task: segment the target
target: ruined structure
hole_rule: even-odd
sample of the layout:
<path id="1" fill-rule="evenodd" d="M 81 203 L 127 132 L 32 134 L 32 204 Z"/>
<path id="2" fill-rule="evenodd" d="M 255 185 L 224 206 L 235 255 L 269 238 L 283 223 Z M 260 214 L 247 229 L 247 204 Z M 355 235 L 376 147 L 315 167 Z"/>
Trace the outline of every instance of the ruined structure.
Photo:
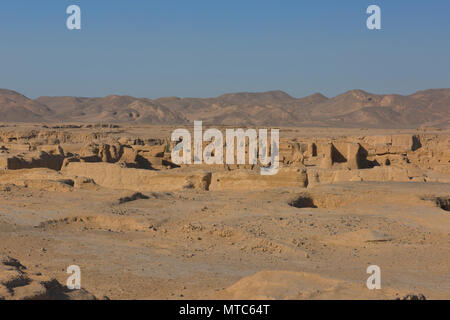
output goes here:
<path id="1" fill-rule="evenodd" d="M 18 131 L 3 129 L 0 133 L 0 170 L 4 171 L 3 175 L 10 171 L 25 169 L 45 168 L 60 172 L 61 178 L 74 180 L 78 177 L 90 179 L 96 184 L 110 188 L 143 191 L 171 191 L 186 188 L 196 188 L 202 190 L 223 190 L 240 188 L 260 190 L 283 187 L 310 187 L 315 185 L 357 181 L 450 182 L 450 149 L 449 133 L 436 134 L 425 132 L 378 135 L 357 135 L 341 137 L 321 137 L 317 138 L 305 137 L 282 138 L 280 142 L 280 172 L 272 177 L 263 177 L 259 175 L 257 165 L 176 165 L 171 161 L 170 152 L 175 143 L 169 143 L 166 136 L 152 137 L 145 134 L 141 136 L 121 136 L 122 131 L 118 128 L 112 129 L 108 127 L 102 130 L 88 129 L 72 130 L 42 128 Z"/>

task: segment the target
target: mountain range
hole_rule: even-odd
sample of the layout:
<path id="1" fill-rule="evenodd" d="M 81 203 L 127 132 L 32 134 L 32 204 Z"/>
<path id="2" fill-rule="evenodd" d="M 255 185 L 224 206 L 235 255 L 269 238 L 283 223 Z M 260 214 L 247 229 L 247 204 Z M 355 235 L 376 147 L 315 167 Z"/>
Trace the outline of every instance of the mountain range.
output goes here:
<path id="1" fill-rule="evenodd" d="M 196 120 L 203 120 L 205 124 L 243 127 L 252 126 L 287 126 L 298 127 L 303 126 L 332 127 L 391 128 L 415 128 L 423 126 L 450 128 L 450 89 L 435 89 L 420 91 L 411 95 L 390 94 L 386 95 L 373 94 L 360 90 L 353 90 L 331 98 L 318 93 L 302 98 L 295 98 L 282 91 L 271 91 L 259 93 L 251 93 L 247 92 L 228 94 L 213 98 L 186 98 L 170 97 L 155 99 L 113 95 L 97 98 L 73 97 L 69 96 L 55 97 L 40 97 L 34 100 L 14 91 L 4 89 L 0 89 L 0 122 L 52 122 L 127 123 L 165 125 L 188 124 Z"/>

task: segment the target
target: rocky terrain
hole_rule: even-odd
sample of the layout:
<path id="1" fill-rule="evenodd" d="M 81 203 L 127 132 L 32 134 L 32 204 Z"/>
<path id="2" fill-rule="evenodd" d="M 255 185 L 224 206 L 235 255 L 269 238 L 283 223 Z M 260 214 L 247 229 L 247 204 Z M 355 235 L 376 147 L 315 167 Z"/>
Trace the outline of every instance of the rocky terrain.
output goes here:
<path id="1" fill-rule="evenodd" d="M 35 122 L 130 123 L 162 125 L 189 124 L 196 120 L 202 120 L 209 125 L 244 126 L 266 126 L 372 128 L 416 128 L 421 127 L 450 128 L 449 106 L 450 102 L 450 89 L 432 89 L 406 96 L 395 94 L 379 95 L 357 90 L 349 91 L 335 97 L 330 98 L 318 93 L 302 98 L 294 98 L 281 91 L 272 91 L 260 93 L 241 93 L 227 94 L 214 98 L 184 98 L 172 97 L 153 99 L 112 95 L 100 98 L 66 97 L 42 97 L 32 100 L 16 92 L 8 90 L 0 90 L 0 122 Z"/>
<path id="2" fill-rule="evenodd" d="M 9 257 L 0 257 L 0 300 L 82 300 L 94 300 L 95 298 L 83 289 L 77 290 L 70 290 L 54 279 L 47 278 L 39 272 L 30 273 L 30 271 L 16 259 Z"/>
<path id="3" fill-rule="evenodd" d="M 418 296 L 430 299 L 448 299 L 450 295 L 450 130 L 436 128 L 404 129 L 280 128 L 280 170 L 276 176 L 260 176 L 258 165 L 177 165 L 172 162 L 170 135 L 177 126 L 157 126 L 144 124 L 53 123 L 16 124 L 5 122 L 0 129 L 0 256 L 0 299 L 88 298 L 107 299 L 347 299 L 393 299 Z M 308 98 L 314 106 L 311 117 L 334 109 L 335 119 L 347 119 L 348 115 L 380 114 L 389 109 L 391 119 L 403 103 L 420 107 L 427 105 L 427 123 L 441 124 L 449 120 L 443 103 L 428 101 L 430 93 L 424 92 L 408 97 L 381 97 L 359 92 L 352 92 L 331 100 L 319 95 Z M 168 117 L 176 122 L 180 120 L 177 109 L 190 100 L 172 98 L 152 101 L 140 101 L 126 97 L 107 97 L 139 106 L 144 103 L 161 111 L 161 122 Z M 109 119 L 111 114 L 97 107 L 98 100 L 64 98 L 64 113 L 71 114 L 71 105 L 84 104 L 79 113 L 72 115 L 80 121 L 98 111 Z M 53 118 L 56 107 L 52 98 L 40 98 L 34 101 L 24 99 L 21 104 L 34 120 L 49 112 Z M 67 278 L 66 269 L 70 264 L 81 267 L 83 291 L 68 292 L 64 286 Z M 366 288 L 367 268 L 378 264 L 382 273 L 382 289 L 371 291 Z M 276 103 L 266 97 L 251 94 L 245 98 L 256 105 Z M 411 110 L 401 114 L 405 124 L 417 123 L 414 117 L 426 117 Z M 241 99 L 239 94 L 217 98 L 225 104 L 234 105 Z M 196 102 L 184 118 L 188 121 L 196 117 Z M 291 98 L 282 93 L 271 93 L 275 100 Z M 360 106 L 349 103 L 356 95 L 362 98 Z M 340 99 L 354 110 L 340 109 Z M 448 92 L 432 92 L 447 100 Z M 13 114 L 3 108 L 2 115 Z M 11 104 L 15 97 L 4 98 Z"/>

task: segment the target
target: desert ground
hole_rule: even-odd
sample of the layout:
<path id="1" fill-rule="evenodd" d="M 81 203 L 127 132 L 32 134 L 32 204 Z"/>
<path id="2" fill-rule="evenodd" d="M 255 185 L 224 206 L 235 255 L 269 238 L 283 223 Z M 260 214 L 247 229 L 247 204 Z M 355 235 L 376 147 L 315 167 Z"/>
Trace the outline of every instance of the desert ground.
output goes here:
<path id="1" fill-rule="evenodd" d="M 258 166 L 242 165 L 175 165 L 169 156 L 174 143 L 169 142 L 171 131 L 180 127 L 142 124 L 28 124 L 7 122 L 0 126 L 0 299 L 395 299 L 415 296 L 430 299 L 450 299 L 450 130 L 434 128 L 408 129 L 364 129 L 280 127 L 280 170 L 276 176 L 260 176 Z M 65 287 L 69 265 L 78 265 L 81 269 L 81 290 L 70 291 Z M 368 290 L 366 268 L 376 264 L 381 269 L 382 289 Z"/>

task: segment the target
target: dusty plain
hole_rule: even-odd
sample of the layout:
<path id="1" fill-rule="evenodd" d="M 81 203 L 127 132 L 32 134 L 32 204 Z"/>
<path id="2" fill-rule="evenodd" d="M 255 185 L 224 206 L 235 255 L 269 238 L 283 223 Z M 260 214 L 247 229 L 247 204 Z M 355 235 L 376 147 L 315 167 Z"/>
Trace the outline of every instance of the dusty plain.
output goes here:
<path id="1" fill-rule="evenodd" d="M 0 128 L 0 299 L 351 299 L 395 299 L 422 295 L 428 299 L 450 299 L 450 131 L 445 129 L 404 129 L 280 128 L 281 167 L 278 175 L 268 178 L 260 177 L 258 167 L 246 165 L 194 165 L 178 167 L 171 162 L 169 151 L 175 144 L 168 142 L 171 132 L 181 126 L 54 124 L 25 124 L 3 123 Z M 82 290 L 70 291 L 64 287 L 69 276 L 65 271 L 69 265 L 79 265 L 82 273 Z M 382 273 L 382 289 L 370 291 L 366 286 L 369 265 L 379 265 Z"/>

